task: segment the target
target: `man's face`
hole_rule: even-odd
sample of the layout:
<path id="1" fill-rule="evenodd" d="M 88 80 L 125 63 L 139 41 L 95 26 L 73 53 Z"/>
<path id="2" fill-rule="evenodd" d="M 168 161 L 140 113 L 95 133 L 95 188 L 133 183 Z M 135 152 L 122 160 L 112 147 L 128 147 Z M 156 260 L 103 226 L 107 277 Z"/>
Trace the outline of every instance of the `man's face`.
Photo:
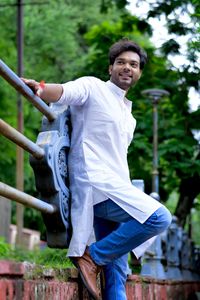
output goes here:
<path id="1" fill-rule="evenodd" d="M 111 82 L 112 82 L 122 89 L 128 91 L 128 89 L 138 81 L 140 77 L 142 72 L 140 69 L 140 58 L 138 54 L 134 52 L 130 51 L 125 51 L 120 54 L 115 60 L 114 64 L 109 66 L 109 70 L 110 78 Z"/>

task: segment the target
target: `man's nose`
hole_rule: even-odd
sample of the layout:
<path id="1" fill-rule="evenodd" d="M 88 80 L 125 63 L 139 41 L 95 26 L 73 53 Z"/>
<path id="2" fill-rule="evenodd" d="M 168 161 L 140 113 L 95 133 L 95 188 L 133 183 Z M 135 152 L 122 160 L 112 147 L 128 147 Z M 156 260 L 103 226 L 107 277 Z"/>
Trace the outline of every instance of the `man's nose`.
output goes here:
<path id="1" fill-rule="evenodd" d="M 124 70 L 130 70 L 130 64 L 128 62 L 124 64 Z"/>

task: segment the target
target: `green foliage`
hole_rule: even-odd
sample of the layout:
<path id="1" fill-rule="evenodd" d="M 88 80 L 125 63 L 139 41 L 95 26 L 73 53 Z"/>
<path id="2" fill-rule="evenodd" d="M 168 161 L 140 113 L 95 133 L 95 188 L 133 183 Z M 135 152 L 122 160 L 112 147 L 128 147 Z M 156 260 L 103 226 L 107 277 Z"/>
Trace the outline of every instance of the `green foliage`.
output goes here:
<path id="1" fill-rule="evenodd" d="M 133 114 L 137 121 L 137 127 L 134 140 L 129 149 L 129 162 L 131 178 L 144 178 L 147 192 L 151 192 L 152 149 L 152 105 L 149 99 L 144 99 L 141 95 L 141 91 L 146 88 L 154 87 L 164 89 L 170 91 L 170 97 L 161 99 L 158 106 L 159 124 L 159 152 L 160 192 L 162 200 L 166 202 L 172 190 L 177 190 L 181 179 L 197 172 L 200 167 L 200 162 L 195 157 L 195 152 L 198 144 L 192 135 L 190 123 L 192 123 L 194 127 L 198 127 L 199 122 L 194 122 L 194 115 L 189 113 L 188 102 L 188 82 L 181 72 L 169 68 L 165 57 L 160 55 L 156 56 L 153 48 L 148 39 L 148 31 L 142 36 L 136 26 L 135 17 L 132 17 L 132 26 L 126 26 L 127 22 L 127 18 L 121 19 L 118 23 L 104 22 L 99 26 L 94 26 L 85 36 L 86 41 L 91 45 L 91 50 L 88 54 L 86 71 L 92 75 L 96 75 L 104 80 L 108 80 L 107 67 L 107 54 L 109 47 L 112 43 L 120 38 L 125 36 L 134 40 L 144 47 L 148 54 L 149 60 L 142 77 L 138 84 L 128 93 L 128 98 L 133 99 Z M 131 16 L 127 16 L 128 20 L 131 21 Z M 81 75 L 88 74 L 83 72 Z"/>
<path id="2" fill-rule="evenodd" d="M 23 249 L 13 249 L 10 244 L 7 244 L 4 240 L 4 239 L 0 237 L 0 259 L 7 259 L 11 260 L 20 261 L 30 260 L 34 258 L 34 254 L 30 252 L 26 251 Z"/>
<path id="3" fill-rule="evenodd" d="M 195 199 L 200 194 L 200 187 L 198 183 L 200 179 L 200 166 L 199 153 L 200 155 L 199 141 L 195 140 L 193 132 L 199 130 L 199 109 L 195 112 L 190 112 L 188 105 L 188 91 L 192 86 L 199 92 L 199 60 L 200 32 L 199 28 L 200 12 L 200 6 L 198 1 L 179 0 L 175 1 L 170 1 L 160 0 L 156 2 L 144 1 L 150 4 L 150 10 L 148 13 L 148 18 L 158 18 L 161 16 L 166 16 L 166 25 L 172 37 L 164 43 L 160 49 L 162 54 L 171 57 L 171 62 L 167 67 L 167 75 L 163 85 L 170 93 L 170 104 L 168 100 L 168 109 L 165 104 L 161 113 L 159 110 L 159 120 L 161 117 L 161 122 L 159 122 L 159 143 L 160 169 L 159 167 L 161 182 L 161 198 L 166 198 L 166 191 L 175 190 L 179 193 L 179 198 L 175 212 L 179 219 L 181 224 L 185 224 L 188 215 Z M 176 59 L 175 55 L 180 53 L 181 46 L 179 37 L 185 36 L 186 34 L 188 38 L 186 56 L 188 61 L 185 61 L 180 68 L 173 72 L 174 68 L 173 63 Z M 163 117 L 163 113 L 168 119 L 167 123 Z M 143 0 L 138 0 L 139 5 L 143 3 Z M 171 78 L 167 76 L 170 74 Z M 168 81 L 169 84 L 165 85 Z"/>
<path id="4" fill-rule="evenodd" d="M 55 249 L 45 248 L 44 250 L 40 251 L 37 252 L 38 257 L 37 258 L 35 261 L 35 263 L 43 265 L 50 267 L 61 268 L 71 267 L 73 266 L 70 260 L 66 257 L 67 253 L 67 250 Z"/>
<path id="5" fill-rule="evenodd" d="M 0 237 L 0 257 L 7 258 L 9 258 L 9 256 L 11 252 L 11 246 L 9 244 L 5 243 L 4 239 Z"/>
<path id="6" fill-rule="evenodd" d="M 63 268 L 72 267 L 72 264 L 70 260 L 66 257 L 67 253 L 67 249 L 52 249 L 47 247 L 41 250 L 36 248 L 37 249 L 32 250 L 32 251 L 21 248 L 12 248 L 9 244 L 5 243 L 4 239 L 0 237 L 0 259 L 17 261 L 18 262 L 28 261 L 28 262 L 48 267 L 59 268 Z"/>
<path id="7" fill-rule="evenodd" d="M 119 21 L 103 21 L 100 25 L 96 25 L 92 26 L 90 30 L 84 35 L 85 40 L 89 48 L 88 52 L 85 56 L 85 63 L 82 70 L 78 74 L 79 76 L 89 74 L 100 78 L 103 80 L 108 80 L 108 52 L 111 45 L 116 41 L 124 37 L 128 38 L 133 39 L 137 42 L 142 46 L 151 47 L 151 45 L 148 39 L 148 32 L 141 35 L 138 29 L 138 19 L 125 12 L 122 17 L 117 20 Z"/>
<path id="8" fill-rule="evenodd" d="M 190 61 L 182 68 L 189 67 L 195 69 L 199 71 L 198 57 L 199 57 L 200 33 L 199 29 L 200 11 L 200 6 L 198 1 L 194 0 L 193 1 L 187 0 L 175 0 L 177 1 L 170 0 L 166 2 L 165 0 L 160 0 L 153 3 L 151 1 L 147 1 L 150 5 L 150 10 L 148 13 L 148 18 L 159 18 L 161 15 L 166 17 L 166 25 L 168 29 L 169 34 L 174 34 L 175 38 L 167 40 L 163 46 L 162 45 L 162 50 L 166 55 L 171 54 L 179 53 L 180 47 L 177 37 L 188 36 L 187 49 L 187 59 Z M 143 3 L 143 0 L 138 0 L 138 3 Z"/>
<path id="9" fill-rule="evenodd" d="M 169 40 L 162 45 L 162 49 L 163 53 L 167 55 L 170 54 L 179 54 L 180 45 L 173 39 L 171 39 Z"/>
<path id="10" fill-rule="evenodd" d="M 44 79 L 48 82 L 63 82 L 75 78 L 85 64 L 85 55 L 88 51 L 88 46 L 83 36 L 88 31 L 92 25 L 100 23 L 104 20 L 117 20 L 120 14 L 114 6 L 108 9 L 107 14 L 104 15 L 100 12 L 101 0 L 89 3 L 85 0 L 75 1 L 53 0 L 48 4 L 40 4 L 30 2 L 23 6 L 24 42 L 24 77 L 29 77 L 38 80 Z M 17 11 L 16 6 L 2 6 L 0 9 L 0 47 L 1 59 L 15 72 L 17 72 L 17 47 L 16 43 L 17 31 L 16 25 Z M 0 135 L 0 180 L 12 186 L 15 186 L 16 168 L 16 145 Z M 9 124 L 15 128 L 17 127 L 17 96 L 16 92 L 5 80 L 0 77 L 0 117 Z M 25 99 L 23 101 L 24 125 L 24 135 L 35 142 L 41 126 L 42 114 Z M 30 227 L 34 229 L 40 229 L 43 237 L 45 229 L 40 214 L 32 209 L 25 209 L 25 227 Z M 24 180 L 26 192 L 32 195 L 37 196 L 34 183 L 33 172 L 29 164 L 29 155 L 25 152 Z M 16 223 L 15 212 L 15 206 L 13 203 L 13 211 L 12 220 Z M 7 4 L 13 4 L 13 1 L 7 1 Z"/>
<path id="11" fill-rule="evenodd" d="M 49 5 L 24 5 L 24 76 L 39 80 L 43 79 L 48 82 L 64 82 L 83 75 L 93 75 L 105 80 L 109 79 L 108 72 L 108 50 L 112 43 L 123 37 L 127 37 L 139 43 L 146 51 L 148 55 L 148 63 L 139 82 L 127 95 L 133 102 L 133 114 L 137 121 L 137 126 L 134 140 L 129 149 L 128 157 L 131 177 L 144 179 L 147 193 L 151 192 L 152 148 L 152 105 L 149 99 L 142 97 L 141 91 L 148 88 L 161 88 L 170 92 L 170 97 L 162 98 L 158 106 L 159 124 L 159 171 L 161 200 L 167 201 L 173 190 L 178 193 L 181 180 L 187 177 L 191 177 L 200 170 L 200 163 L 198 157 L 199 149 L 198 142 L 194 139 L 192 131 L 199 128 L 199 111 L 190 113 L 188 103 L 188 92 L 190 87 L 199 88 L 198 80 L 199 68 L 197 61 L 199 46 L 199 39 L 196 33 L 200 33 L 197 20 L 199 16 L 199 1 L 167 1 L 161 0 L 157 1 L 150 11 L 149 16 L 156 17 L 165 14 L 168 18 L 169 31 L 181 35 L 189 32 L 193 32 L 193 39 L 188 42 L 188 56 L 191 63 L 183 66 L 180 70 L 176 70 L 167 59 L 166 53 L 170 54 L 179 52 L 179 46 L 176 39 L 168 41 L 163 47 L 164 52 L 157 54 L 150 40 L 152 29 L 146 20 L 137 18 L 126 11 L 125 6 L 127 1 L 101 0 L 89 2 L 85 0 L 72 1 L 52 0 Z M 10 68 L 16 71 L 17 60 L 16 55 L 16 7 L 0 9 L 0 50 L 2 58 Z M 0 180 L 15 186 L 15 145 L 0 136 Z M 16 127 L 17 99 L 15 90 L 0 77 L 0 117 L 11 125 Z M 25 135 L 35 141 L 40 128 L 41 114 L 30 104 L 24 99 L 24 113 Z M 44 236 L 43 222 L 40 215 L 33 210 L 25 209 L 25 226 L 40 230 Z M 29 165 L 27 153 L 25 155 L 25 191 L 33 195 L 37 196 L 34 186 L 33 173 Z M 188 12 L 193 26 L 183 26 L 179 17 L 181 12 Z M 193 5 L 193 14 L 189 12 L 188 5 Z"/>
<path id="12" fill-rule="evenodd" d="M 124 10 L 126 5 L 128 4 L 128 1 L 126 0 L 101 0 L 101 12 L 103 13 L 107 13 L 110 7 L 116 6 L 118 10 Z"/>

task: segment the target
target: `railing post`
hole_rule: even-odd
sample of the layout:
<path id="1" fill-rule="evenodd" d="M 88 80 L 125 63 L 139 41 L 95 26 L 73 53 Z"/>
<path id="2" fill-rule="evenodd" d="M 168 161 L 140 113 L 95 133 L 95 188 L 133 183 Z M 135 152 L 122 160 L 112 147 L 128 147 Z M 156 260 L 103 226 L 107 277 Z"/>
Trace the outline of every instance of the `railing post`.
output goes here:
<path id="1" fill-rule="evenodd" d="M 6 242 L 9 242 L 9 230 L 11 219 L 11 203 L 7 201 L 7 199 L 1 196 L 0 197 L 0 236 L 2 236 L 4 237 Z"/>
<path id="2" fill-rule="evenodd" d="M 18 75 L 20 78 L 23 74 L 23 0 L 17 0 L 17 40 L 18 68 Z M 24 152 L 22 148 L 17 145 L 16 150 L 16 188 L 22 191 L 24 190 Z M 16 211 L 17 233 L 17 245 L 23 244 L 22 243 L 22 232 L 24 224 L 23 225 L 24 213 L 24 208 L 21 204 L 17 204 Z M 17 128 L 19 132 L 23 134 L 24 130 L 23 104 L 22 97 L 20 93 L 18 91 L 17 96 Z"/>

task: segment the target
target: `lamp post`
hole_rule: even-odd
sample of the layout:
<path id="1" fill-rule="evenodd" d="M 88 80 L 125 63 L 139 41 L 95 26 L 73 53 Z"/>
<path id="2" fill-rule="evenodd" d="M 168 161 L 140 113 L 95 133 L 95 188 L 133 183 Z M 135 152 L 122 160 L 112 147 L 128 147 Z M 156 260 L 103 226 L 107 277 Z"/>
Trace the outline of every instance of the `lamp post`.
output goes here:
<path id="1" fill-rule="evenodd" d="M 164 96 L 168 96 L 169 94 L 170 93 L 165 90 L 159 89 L 148 89 L 143 91 L 142 90 L 142 95 L 149 97 L 151 99 L 153 106 L 153 161 L 152 180 L 152 191 L 151 196 L 158 199 L 159 201 L 159 180 L 158 161 L 158 111 L 157 107 L 160 99 Z"/>

